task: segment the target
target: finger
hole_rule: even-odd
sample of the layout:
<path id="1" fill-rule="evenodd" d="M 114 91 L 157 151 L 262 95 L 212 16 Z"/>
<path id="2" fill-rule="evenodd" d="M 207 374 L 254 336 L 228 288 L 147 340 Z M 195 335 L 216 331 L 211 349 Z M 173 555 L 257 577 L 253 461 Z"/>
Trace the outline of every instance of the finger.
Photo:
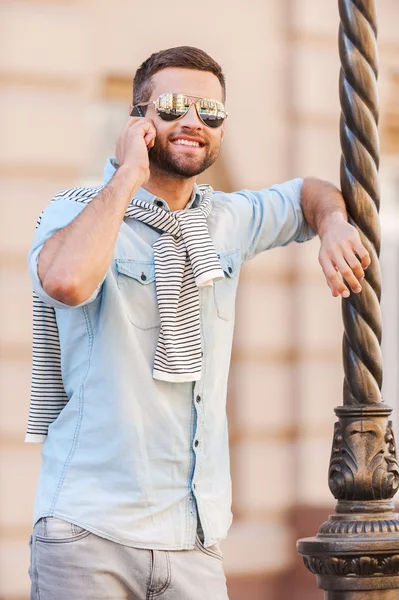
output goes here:
<path id="1" fill-rule="evenodd" d="M 149 132 L 149 133 L 145 135 L 144 139 L 147 146 L 148 147 L 150 148 L 154 146 L 156 134 L 155 132 Z"/>
<path id="2" fill-rule="evenodd" d="M 351 268 L 346 261 L 342 256 L 334 256 L 333 260 L 343 278 L 348 284 L 353 291 L 353 292 L 358 293 L 362 290 L 358 280 L 354 274 Z"/>
<path id="3" fill-rule="evenodd" d="M 329 287 L 331 291 L 332 296 L 335 297 L 339 297 L 340 295 L 338 291 L 337 291 L 333 285 L 332 286 L 328 280 L 326 280 Z"/>
<path id="4" fill-rule="evenodd" d="M 363 269 L 367 269 L 371 262 L 370 254 L 360 241 L 354 246 L 354 250 L 358 256 L 361 262 Z"/>
<path id="5" fill-rule="evenodd" d="M 152 126 L 143 132 L 144 134 L 144 139 L 147 145 L 154 140 L 155 140 L 157 133 L 156 129 Z"/>
<path id="6" fill-rule="evenodd" d="M 142 118 L 140 118 L 140 124 L 147 132 L 152 131 L 156 132 L 156 129 L 154 123 L 152 119 Z"/>
<path id="7" fill-rule="evenodd" d="M 134 128 L 138 127 L 140 129 L 144 132 L 147 133 L 152 129 L 156 132 L 154 122 L 150 119 L 142 117 L 130 117 L 126 125 L 127 129 L 134 127 Z"/>
<path id="8" fill-rule="evenodd" d="M 155 139 L 157 133 L 156 129 L 152 120 L 141 117 L 132 117 L 129 121 L 127 125 L 128 136 L 133 136 L 137 134 L 137 131 L 140 131 L 143 136 L 145 142 L 147 147 L 151 147 L 150 142 Z"/>
<path id="9" fill-rule="evenodd" d="M 342 279 L 338 270 L 329 257 L 323 254 L 319 254 L 319 261 L 322 268 L 328 284 L 334 297 L 340 296 L 347 297 L 351 294 Z"/>
<path id="10" fill-rule="evenodd" d="M 145 122 L 145 121 L 149 121 L 151 120 L 144 117 L 136 116 L 129 116 L 128 120 L 127 121 L 127 126 L 131 126 L 135 124 L 135 123 L 139 123 L 141 124 Z"/>
<path id="11" fill-rule="evenodd" d="M 353 273 L 359 282 L 361 280 L 364 278 L 364 271 L 362 265 L 354 252 L 351 248 L 347 248 L 344 253 L 344 258 L 352 270 Z"/>

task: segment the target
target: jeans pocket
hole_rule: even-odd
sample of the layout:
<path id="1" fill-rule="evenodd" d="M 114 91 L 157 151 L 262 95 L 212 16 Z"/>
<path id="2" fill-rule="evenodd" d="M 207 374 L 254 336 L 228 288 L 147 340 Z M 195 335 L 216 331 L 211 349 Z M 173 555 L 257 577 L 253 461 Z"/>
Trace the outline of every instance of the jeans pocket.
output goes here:
<path id="1" fill-rule="evenodd" d="M 217 543 L 216 543 L 209 547 L 205 547 L 198 536 L 199 535 L 197 535 L 195 544 L 198 549 L 199 550 L 203 553 L 213 558 L 215 558 L 221 561 L 223 561 L 223 555 L 219 544 Z"/>
<path id="2" fill-rule="evenodd" d="M 34 532 L 35 538 L 39 541 L 51 543 L 70 542 L 85 537 L 91 533 L 89 531 L 73 523 L 57 517 L 43 517 L 34 525 Z"/>

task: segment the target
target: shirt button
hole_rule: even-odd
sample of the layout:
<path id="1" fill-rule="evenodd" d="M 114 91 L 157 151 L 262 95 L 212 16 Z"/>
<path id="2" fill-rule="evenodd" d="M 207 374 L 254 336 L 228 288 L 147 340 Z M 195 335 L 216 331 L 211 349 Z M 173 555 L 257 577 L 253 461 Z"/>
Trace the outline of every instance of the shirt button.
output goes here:
<path id="1" fill-rule="evenodd" d="M 163 207 L 163 202 L 160 200 L 158 200 L 154 203 L 159 207 Z"/>
<path id="2" fill-rule="evenodd" d="M 196 448 L 197 446 L 198 448 L 199 443 L 198 439 L 197 441 L 196 439 L 194 444 Z"/>
<path id="3" fill-rule="evenodd" d="M 198 395 L 196 397 L 196 401 L 198 404 L 201 400 L 201 397 L 202 396 Z"/>
<path id="4" fill-rule="evenodd" d="M 143 272 L 141 275 L 141 280 L 146 281 L 147 278 L 145 274 Z"/>
<path id="5" fill-rule="evenodd" d="M 228 270 L 231 275 L 232 271 L 232 267 L 229 266 L 228 269 Z"/>

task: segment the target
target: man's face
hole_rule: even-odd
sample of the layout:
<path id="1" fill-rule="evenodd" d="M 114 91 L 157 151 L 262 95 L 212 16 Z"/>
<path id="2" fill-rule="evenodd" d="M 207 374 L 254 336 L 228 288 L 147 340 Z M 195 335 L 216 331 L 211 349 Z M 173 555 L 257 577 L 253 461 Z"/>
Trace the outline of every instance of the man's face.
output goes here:
<path id="1" fill-rule="evenodd" d="M 187 113 L 177 121 L 167 122 L 157 116 L 154 105 L 148 107 L 145 116 L 153 120 L 157 131 L 154 147 L 150 150 L 149 155 L 150 166 L 179 178 L 185 179 L 197 176 L 214 163 L 219 153 L 221 144 L 224 134 L 224 124 L 217 128 L 210 128 L 203 123 L 198 116 L 195 105 L 191 105 Z M 194 100 L 201 97 L 223 101 L 223 92 L 219 81 L 216 76 L 209 72 L 177 68 L 167 68 L 155 74 L 153 78 L 154 88 L 149 101 L 156 100 L 162 93 L 182 93 Z M 191 146 L 180 144 L 178 139 L 183 139 L 198 142 L 200 146 Z"/>

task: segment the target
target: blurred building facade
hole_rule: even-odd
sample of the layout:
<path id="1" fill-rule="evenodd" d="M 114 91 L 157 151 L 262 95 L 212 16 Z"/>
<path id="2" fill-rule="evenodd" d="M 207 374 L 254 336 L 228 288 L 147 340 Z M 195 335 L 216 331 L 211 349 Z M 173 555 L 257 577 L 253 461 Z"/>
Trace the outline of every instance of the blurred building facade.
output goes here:
<path id="1" fill-rule="evenodd" d="M 0 9 L 0 205 L 0 600 L 28 599 L 29 538 L 41 447 L 23 443 L 29 403 L 31 344 L 31 288 L 25 263 L 37 217 L 58 189 L 101 182 L 103 165 L 128 114 L 133 72 L 148 55 L 163 48 L 187 44 L 203 48 L 223 66 L 227 77 L 229 114 L 226 139 L 220 161 L 200 179 L 226 191 L 243 188 L 259 189 L 292 177 L 314 175 L 339 184 L 338 15 L 337 0 L 251 0 L 244 4 L 235 0 L 178 5 L 156 0 L 147 5 L 129 0 L 3 0 Z M 295 554 L 295 542 L 298 537 L 312 535 L 334 505 L 326 482 L 334 418 L 333 407 L 342 403 L 341 325 L 340 302 L 331 297 L 317 262 L 318 240 L 267 252 L 245 266 L 241 274 L 228 404 L 234 499 L 234 522 L 223 547 L 231 600 L 310 600 L 323 597 Z M 384 300 L 387 368 L 386 401 L 395 406 L 399 389 L 396 372 L 399 355 L 398 305 L 399 301 L 399 216 L 399 107 L 399 6 L 396 0 L 379 1 L 379 23 L 383 208 L 387 294 Z"/>

